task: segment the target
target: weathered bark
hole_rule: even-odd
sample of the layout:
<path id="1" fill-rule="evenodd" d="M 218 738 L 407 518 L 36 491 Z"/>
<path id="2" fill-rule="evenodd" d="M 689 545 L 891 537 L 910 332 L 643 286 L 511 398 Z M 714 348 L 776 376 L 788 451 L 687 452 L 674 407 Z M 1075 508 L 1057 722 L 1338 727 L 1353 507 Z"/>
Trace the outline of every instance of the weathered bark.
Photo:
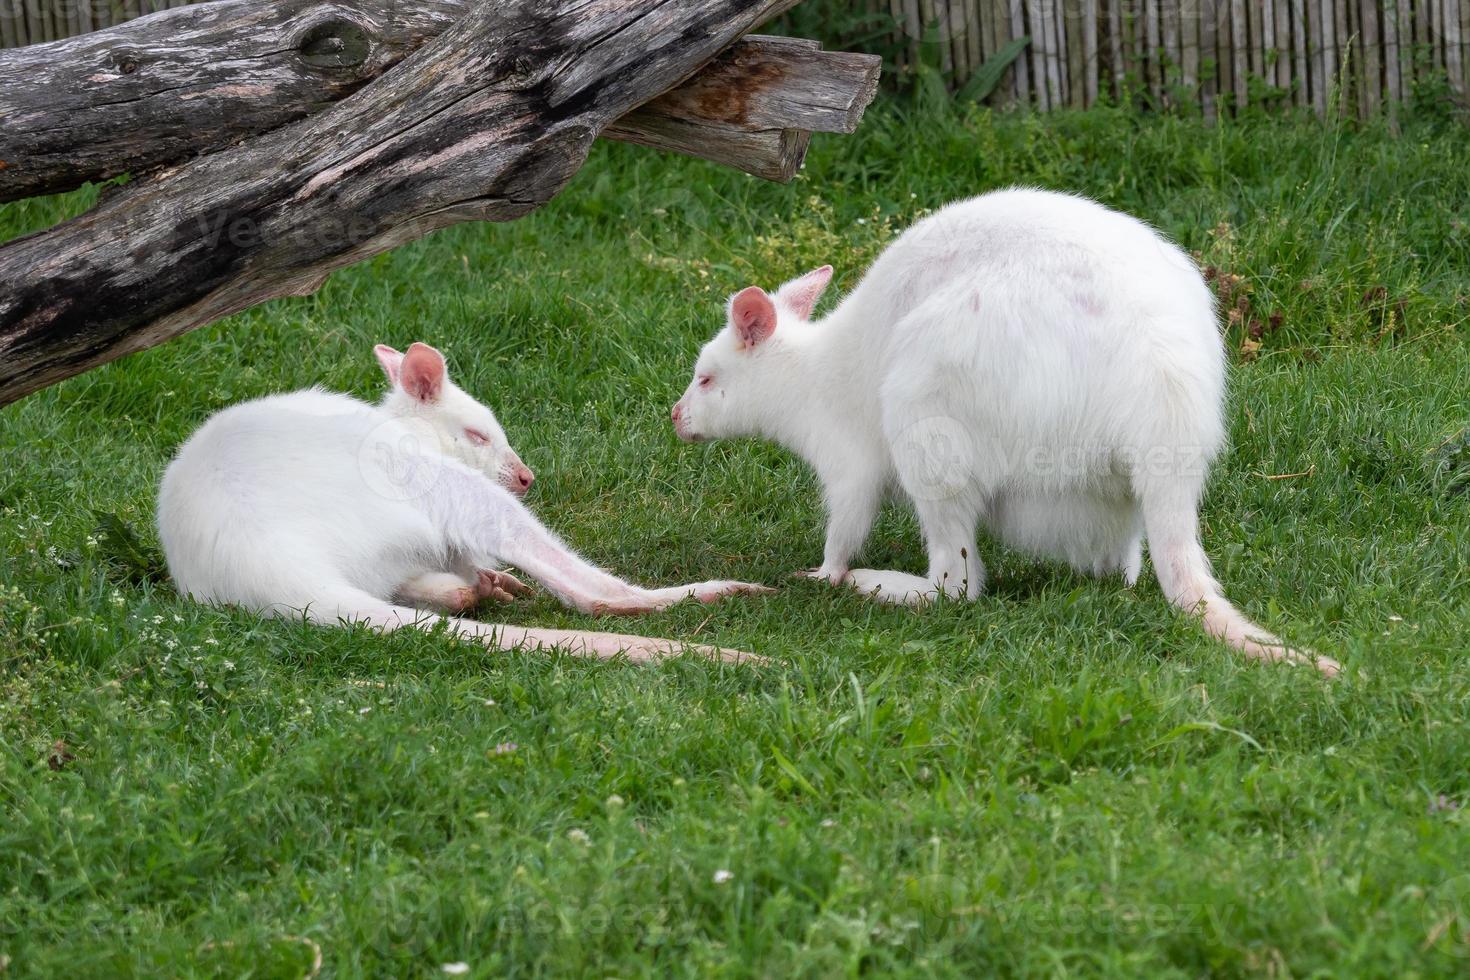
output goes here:
<path id="1" fill-rule="evenodd" d="M 67 190 L 125 173 L 143 173 L 287 125 L 358 90 L 448 27 L 471 7 L 471 0 L 276 0 L 218 0 L 167 10 L 92 34 L 0 53 L 0 202 Z M 849 133 L 876 86 L 879 59 L 864 55 L 819 52 L 814 43 L 749 37 L 708 68 L 708 79 L 691 79 L 684 97 L 661 99 L 624 120 L 608 136 L 715 160 L 773 180 L 789 180 L 800 163 L 809 137 L 798 129 Z"/>
<path id="2" fill-rule="evenodd" d="M 318 0 L 225 0 L 163 10 L 111 28 L 52 42 L 0 52 L 0 202 L 73 189 L 87 182 L 149 169 L 274 129 L 312 113 L 360 88 L 447 28 L 467 11 L 469 0 L 337 2 Z"/>
<path id="3" fill-rule="evenodd" d="M 685 153 L 778 181 L 790 180 L 802 162 L 812 132 L 852 133 L 877 90 L 880 60 L 874 56 L 850 53 L 821 52 L 816 42 L 774 37 L 747 37 L 688 81 L 618 120 L 602 135 L 660 149 Z"/>
<path id="4" fill-rule="evenodd" d="M 320 113 L 223 152 L 123 188 L 88 214 L 0 248 L 0 403 L 275 297 L 310 292 L 334 270 L 460 221 L 519 218 L 552 198 L 580 167 L 592 142 L 611 122 L 683 80 L 757 23 L 793 5 L 797 0 L 496 0 L 478 5 L 441 35 L 372 84 Z"/>

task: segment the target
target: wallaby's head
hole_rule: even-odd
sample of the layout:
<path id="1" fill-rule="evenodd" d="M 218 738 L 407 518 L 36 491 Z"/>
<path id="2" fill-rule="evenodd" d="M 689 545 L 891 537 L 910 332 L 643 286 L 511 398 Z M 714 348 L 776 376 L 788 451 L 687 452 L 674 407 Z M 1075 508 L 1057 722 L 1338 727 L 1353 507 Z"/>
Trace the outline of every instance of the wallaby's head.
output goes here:
<path id="1" fill-rule="evenodd" d="M 376 345 L 374 351 L 392 386 L 380 405 L 391 414 L 429 424 L 437 437 L 440 451 L 484 473 L 517 495 L 524 495 L 531 487 L 535 476 L 510 446 L 504 431 L 493 412 L 449 381 L 444 355 L 428 345 L 415 342 L 404 354 L 386 345 Z"/>
<path id="2" fill-rule="evenodd" d="M 732 296 L 728 304 L 726 326 L 703 347 L 696 362 L 693 379 L 671 413 L 677 436 L 686 441 L 769 434 L 762 431 L 762 419 L 769 417 L 770 409 L 790 400 L 792 379 L 780 368 L 789 356 L 789 338 L 805 325 L 832 276 L 832 266 L 824 266 L 783 285 L 773 296 L 753 285 Z"/>

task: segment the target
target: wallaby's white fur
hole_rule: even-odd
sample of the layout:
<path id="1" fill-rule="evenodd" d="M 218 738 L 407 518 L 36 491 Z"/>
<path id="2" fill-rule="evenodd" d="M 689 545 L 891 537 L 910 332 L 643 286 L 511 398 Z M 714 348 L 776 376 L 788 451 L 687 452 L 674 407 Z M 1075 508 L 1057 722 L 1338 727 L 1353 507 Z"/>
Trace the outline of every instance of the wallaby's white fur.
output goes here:
<path id="1" fill-rule="evenodd" d="M 568 604 L 588 612 L 641 612 L 659 609 L 689 596 L 706 601 L 751 587 L 720 581 L 653 591 L 627 584 L 581 560 L 538 521 L 515 496 L 530 487 L 532 476 L 510 446 L 494 414 L 450 382 L 440 353 L 417 343 L 404 355 L 382 345 L 375 350 L 392 386 L 378 406 L 317 388 L 231 406 L 210 419 L 185 443 L 163 477 L 158 508 L 159 531 L 172 577 L 181 590 L 201 601 L 232 604 L 278 615 L 302 615 L 316 622 L 362 621 L 382 630 L 439 622 L 411 605 L 462 611 L 483 598 L 507 599 L 526 588 L 498 567 L 504 562 L 520 567 Z M 501 648 L 559 646 L 579 653 L 646 659 L 679 652 L 673 641 L 598 633 L 527 629 L 444 617 L 451 629 Z"/>
<path id="2" fill-rule="evenodd" d="M 1199 541 L 1197 513 L 1209 466 L 1224 445 L 1225 358 L 1212 295 L 1191 258 L 1142 222 L 1080 197 L 1014 188 L 954 204 L 916 223 L 879 257 L 860 284 L 823 320 L 807 319 L 832 273 L 826 266 L 784 285 L 773 297 L 752 286 L 731 298 L 725 328 L 702 349 L 691 384 L 672 412 L 677 432 L 688 440 L 756 435 L 776 441 L 807 460 L 823 483 L 829 517 L 823 565 L 813 574 L 897 602 L 916 602 L 939 593 L 975 598 L 986 574 L 974 544 L 978 524 L 1012 547 L 1065 561 L 1088 574 L 1120 573 L 1130 584 L 1138 577 L 1145 533 L 1159 583 L 1175 605 L 1200 614 L 1207 631 L 1255 658 L 1313 663 L 1334 674 L 1336 662 L 1288 647 L 1249 621 L 1224 598 Z M 848 567 L 869 532 L 885 491 L 896 485 L 913 501 L 931 560 L 927 576 Z"/>

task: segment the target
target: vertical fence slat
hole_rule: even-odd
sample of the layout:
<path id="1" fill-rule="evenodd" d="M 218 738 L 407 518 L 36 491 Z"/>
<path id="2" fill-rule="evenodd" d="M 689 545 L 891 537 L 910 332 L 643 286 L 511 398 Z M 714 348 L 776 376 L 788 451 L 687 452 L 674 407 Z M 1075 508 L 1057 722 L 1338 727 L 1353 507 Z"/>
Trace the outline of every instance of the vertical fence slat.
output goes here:
<path id="1" fill-rule="evenodd" d="M 1232 18 L 1232 0 L 1216 0 L 1216 27 L 1219 74 L 1216 97 L 1218 105 L 1223 112 L 1233 103 L 1234 69 Z"/>
<path id="2" fill-rule="evenodd" d="M 1215 95 L 1218 75 L 1218 63 L 1216 59 L 1216 0 L 1199 0 L 1199 96 L 1203 117 L 1208 124 L 1216 119 Z"/>
<path id="3" fill-rule="evenodd" d="M 1349 112 L 1360 112 L 1364 102 L 1357 84 L 1363 74 L 1363 34 L 1358 30 L 1357 17 L 1354 12 L 1357 7 L 1357 0 L 1335 0 L 1338 11 L 1338 43 L 1342 51 L 1342 97 Z"/>
<path id="4" fill-rule="evenodd" d="M 1390 120 L 1396 125 L 1398 105 L 1402 101 L 1401 68 L 1398 38 L 1399 16 L 1399 0 L 1385 0 L 1383 11 L 1383 37 L 1386 104 Z"/>
<path id="5" fill-rule="evenodd" d="M 1182 76 L 1181 81 L 1188 97 L 1197 101 L 1200 97 L 1199 79 L 1200 71 L 1200 0 L 1180 0 L 1180 22 L 1182 54 L 1181 59 Z"/>
<path id="6" fill-rule="evenodd" d="M 1147 33 L 1147 18 L 1144 6 L 1144 0 L 1130 0 L 1129 6 L 1125 8 L 1131 18 L 1130 30 L 1131 52 L 1131 72 L 1136 95 L 1147 97 L 1149 91 Z"/>
<path id="7" fill-rule="evenodd" d="M 1289 0 L 1288 9 L 1288 16 L 1291 27 L 1292 75 L 1293 100 L 1296 105 L 1304 107 L 1309 104 L 1307 40 L 1307 27 L 1303 0 Z"/>
<path id="8" fill-rule="evenodd" d="M 1458 36 L 1460 44 L 1460 61 L 1461 71 L 1459 91 L 1463 94 L 1470 89 L 1470 0 L 1455 0 L 1459 12 L 1458 31 Z"/>
<path id="9" fill-rule="evenodd" d="M 1245 33 L 1247 45 L 1247 69 L 1250 74 L 1257 77 L 1261 76 L 1261 11 L 1263 0 L 1247 0 L 1246 6 Z"/>
<path id="10" fill-rule="evenodd" d="M 898 71 L 902 73 L 908 71 L 914 63 L 914 38 L 919 37 L 919 0 L 889 0 L 888 8 L 903 35 L 900 39 L 903 43 L 898 50 Z"/>
<path id="11" fill-rule="evenodd" d="M 1038 4 L 1028 2 L 1023 4 L 1028 26 L 1028 32 L 1032 39 L 1030 49 L 1032 56 L 1031 71 L 1036 104 L 1042 111 L 1052 108 L 1049 93 L 1047 62 L 1048 58 L 1049 33 L 1046 29 L 1044 16 Z"/>
<path id="12" fill-rule="evenodd" d="M 1235 109 L 1245 108 L 1248 103 L 1248 58 L 1249 26 L 1246 0 L 1231 0 L 1231 31 L 1232 77 Z"/>
<path id="13" fill-rule="evenodd" d="M 1381 108 L 1383 87 L 1382 76 L 1382 61 L 1383 55 L 1378 14 L 1378 3 L 1374 0 L 1361 0 L 1360 17 L 1363 40 L 1363 53 L 1362 72 L 1366 99 L 1365 108 L 1368 115 L 1377 115 Z"/>
<path id="14" fill-rule="evenodd" d="M 12 5 L 7 5 L 0 0 L 0 45 L 7 48 L 23 46 L 23 25 L 19 17 L 19 10 Z"/>
<path id="15" fill-rule="evenodd" d="M 1268 85 L 1275 85 L 1275 53 L 1277 48 L 1274 0 L 1261 0 L 1260 12 L 1261 16 L 1260 26 L 1261 72 L 1262 81 Z"/>
<path id="16" fill-rule="evenodd" d="M 1289 103 L 1291 98 L 1289 94 L 1292 87 L 1293 68 L 1290 18 L 1289 13 L 1289 0 L 1273 0 L 1275 19 L 1275 83 L 1278 88 L 1288 93 L 1284 103 Z"/>
<path id="17" fill-rule="evenodd" d="M 969 27 L 966 38 L 966 56 L 969 63 L 969 67 L 965 81 L 974 75 L 993 52 L 996 44 L 996 27 L 994 21 L 994 3 L 990 0 L 976 0 L 970 7 Z M 1003 82 L 997 86 L 996 93 L 1003 92 Z M 998 102 L 1003 100 L 991 95 L 992 100 Z"/>
<path id="18" fill-rule="evenodd" d="M 1064 87 L 1069 105 L 1079 109 L 1086 105 L 1086 56 L 1083 23 L 1083 0 L 1067 0 L 1058 5 L 1065 57 L 1062 62 L 1066 80 Z"/>
<path id="19" fill-rule="evenodd" d="M 1407 102 L 1411 96 L 1412 82 L 1415 70 L 1414 55 L 1414 15 L 1409 0 L 1397 0 L 1397 16 L 1400 47 L 1400 76 L 1401 98 Z"/>
<path id="20" fill-rule="evenodd" d="M 1146 46 L 1145 55 L 1148 68 L 1149 91 L 1155 106 L 1163 103 L 1163 69 L 1161 53 L 1162 45 L 1159 0 L 1145 0 L 1145 28 Z"/>
<path id="21" fill-rule="evenodd" d="M 1161 91 L 1164 106 L 1172 105 L 1174 99 L 1173 84 L 1178 78 L 1182 56 L 1179 23 L 1179 0 L 1160 0 L 1160 39 Z"/>
<path id="22" fill-rule="evenodd" d="M 1125 76 L 1123 57 L 1123 21 L 1121 5 L 1123 0 L 1104 0 L 1107 7 L 1109 65 L 1112 81 L 1112 96 L 1121 104 L 1124 96 Z"/>
<path id="23" fill-rule="evenodd" d="M 1426 33 L 1425 42 L 1429 55 L 1429 62 L 1434 68 L 1444 69 L 1444 59 L 1441 0 L 1419 0 L 1426 10 Z"/>
<path id="24" fill-rule="evenodd" d="M 1470 0 L 1456 0 L 1456 5 L 1459 11 L 1459 22 L 1458 33 L 1460 44 L 1461 86 L 1460 90 L 1463 95 L 1470 87 Z"/>
<path id="25" fill-rule="evenodd" d="M 1089 107 L 1097 103 L 1099 96 L 1099 80 L 1100 62 L 1098 33 L 1100 12 L 1099 0 L 1082 0 L 1082 43 L 1084 63 L 1083 103 Z"/>
<path id="26" fill-rule="evenodd" d="M 1059 27 L 1060 13 L 1058 4 L 1042 3 L 1042 21 L 1047 37 L 1046 62 L 1046 74 L 1049 103 L 1054 109 L 1064 105 L 1064 90 L 1062 85 L 1064 57 L 1061 47 L 1061 40 Z"/>
<path id="27" fill-rule="evenodd" d="M 1347 85 L 1344 76 L 1346 65 L 1344 60 L 1345 38 L 1338 15 L 1339 0 L 1321 0 L 1326 50 L 1329 75 L 1327 82 L 1328 115 L 1337 115 L 1346 97 Z"/>
<path id="28" fill-rule="evenodd" d="M 1023 0 L 1009 0 L 1008 9 L 1008 17 L 1012 37 L 1031 36 L 1031 42 L 1014 63 L 1014 81 L 1017 100 L 1021 102 L 1033 102 L 1034 100 L 1030 59 L 1036 44 L 1035 36 L 1029 33 L 1024 17 Z"/>
<path id="29" fill-rule="evenodd" d="M 1445 59 L 1444 64 L 1452 89 L 1462 95 L 1466 91 L 1461 45 L 1460 4 L 1459 0 L 1444 0 L 1442 17 Z"/>

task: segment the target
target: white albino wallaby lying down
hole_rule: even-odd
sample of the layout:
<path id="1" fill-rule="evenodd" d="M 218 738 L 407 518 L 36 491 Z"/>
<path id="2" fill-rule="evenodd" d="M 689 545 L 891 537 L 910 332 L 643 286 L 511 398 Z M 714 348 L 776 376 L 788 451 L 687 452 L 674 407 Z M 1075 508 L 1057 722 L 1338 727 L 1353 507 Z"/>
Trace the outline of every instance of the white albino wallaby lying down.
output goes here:
<path id="1" fill-rule="evenodd" d="M 528 588 L 498 567 L 505 562 L 525 571 L 568 605 L 589 613 L 638 613 L 657 610 L 689 597 L 707 602 L 732 593 L 768 591 L 759 586 L 721 581 L 650 590 L 623 582 L 586 562 L 550 533 L 517 498 L 530 488 L 534 476 L 512 449 L 494 414 L 450 382 L 441 353 L 417 342 L 404 355 L 382 344 L 374 349 L 392 387 L 378 406 L 316 388 L 237 404 L 213 416 L 184 444 L 162 478 L 157 521 L 170 572 L 180 590 L 202 601 L 231 604 L 280 615 L 305 615 L 315 622 L 361 621 L 383 630 L 440 622 L 411 605 L 461 613 L 486 598 L 506 600 Z M 675 641 L 604 633 L 524 628 L 442 617 L 452 630 L 499 648 L 561 647 L 575 653 L 645 660 L 680 652 Z M 751 655 L 691 646 L 729 659 Z"/>
<path id="2" fill-rule="evenodd" d="M 1138 578 L 1145 533 L 1159 583 L 1173 604 L 1199 613 L 1208 632 L 1255 658 L 1313 663 L 1329 675 L 1339 668 L 1333 660 L 1290 648 L 1246 619 L 1223 595 L 1199 541 L 1198 509 L 1209 465 L 1224 444 L 1225 359 L 1211 293 L 1190 257 L 1143 223 L 1083 198 L 1013 188 L 954 204 L 914 224 L 881 255 L 855 290 L 824 320 L 808 320 L 833 271 L 826 265 L 768 294 L 751 286 L 730 299 L 726 327 L 701 350 L 690 385 L 671 413 L 676 431 L 686 441 L 752 435 L 774 440 L 807 460 L 823 484 L 829 518 L 823 564 L 812 575 L 896 602 L 914 603 L 939 594 L 975 599 L 986 574 L 974 544 L 978 524 L 1015 548 L 1066 561 L 1082 572 Z M 895 484 L 913 501 L 931 560 L 927 576 L 850 567 L 888 488 Z"/>

